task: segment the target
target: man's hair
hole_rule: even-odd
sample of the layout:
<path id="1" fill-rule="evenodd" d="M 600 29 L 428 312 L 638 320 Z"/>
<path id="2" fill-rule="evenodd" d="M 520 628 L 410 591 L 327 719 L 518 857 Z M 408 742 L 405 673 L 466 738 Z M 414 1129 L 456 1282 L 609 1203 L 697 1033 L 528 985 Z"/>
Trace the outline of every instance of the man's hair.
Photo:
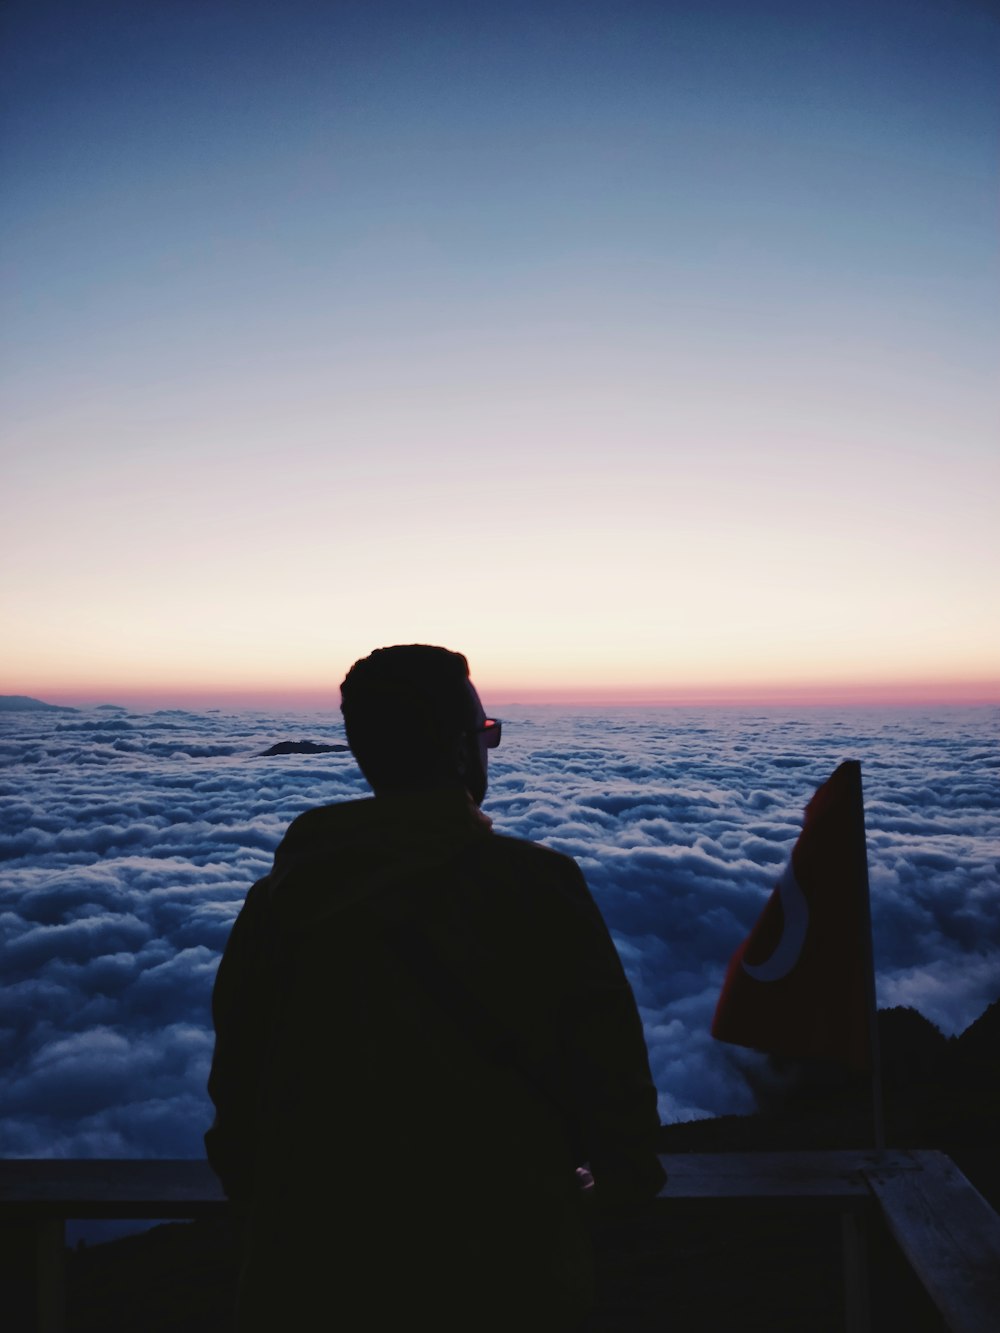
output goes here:
<path id="1" fill-rule="evenodd" d="M 419 787 L 455 780 L 451 745 L 462 732 L 474 724 L 473 701 L 469 689 L 469 668 L 465 656 L 436 646 L 416 644 L 379 648 L 353 665 L 341 685 L 341 703 L 348 743 L 372 788 Z"/>

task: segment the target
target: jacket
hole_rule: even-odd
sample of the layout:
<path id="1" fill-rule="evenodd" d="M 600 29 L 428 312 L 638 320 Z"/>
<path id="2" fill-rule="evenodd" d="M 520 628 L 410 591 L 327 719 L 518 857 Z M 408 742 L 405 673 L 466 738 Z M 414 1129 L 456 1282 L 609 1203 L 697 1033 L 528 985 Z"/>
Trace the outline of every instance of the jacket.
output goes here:
<path id="1" fill-rule="evenodd" d="M 637 1201 L 654 1196 L 664 1179 L 655 1155 L 656 1099 L 636 1005 L 609 934 L 574 860 L 526 841 L 499 836 L 463 791 L 451 789 L 388 795 L 318 808 L 294 821 L 277 851 L 272 871 L 250 889 L 226 947 L 212 996 L 216 1044 L 209 1085 L 217 1116 L 206 1137 L 209 1160 L 245 1219 L 245 1254 L 238 1327 L 314 1326 L 312 1310 L 328 1310 L 353 1329 L 385 1329 L 420 1307 L 443 1329 L 572 1328 L 592 1297 L 587 1231 L 575 1168 L 589 1162 L 598 1200 Z"/>

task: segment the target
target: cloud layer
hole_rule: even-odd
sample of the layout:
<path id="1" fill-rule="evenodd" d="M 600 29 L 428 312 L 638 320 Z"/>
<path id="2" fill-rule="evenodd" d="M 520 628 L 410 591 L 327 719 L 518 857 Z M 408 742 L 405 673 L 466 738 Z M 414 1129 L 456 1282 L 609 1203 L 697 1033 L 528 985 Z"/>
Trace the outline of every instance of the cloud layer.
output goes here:
<path id="1" fill-rule="evenodd" d="M 996 859 L 996 716 L 985 710 L 908 711 L 556 710 L 502 707 L 505 744 L 493 755 L 487 808 L 499 831 L 546 843 L 579 859 L 618 945 L 642 1011 L 664 1120 L 752 1109 L 743 1069 L 760 1057 L 710 1040 L 708 1027 L 728 957 L 752 924 L 796 838 L 805 800 L 843 758 L 859 758 L 864 773 L 880 1005 L 914 1004 L 948 1032 L 959 1031 L 1000 993 L 1000 897 Z M 350 754 L 260 756 L 273 742 L 303 735 L 324 743 L 343 742 L 339 723 L 327 716 L 163 712 L 146 715 L 96 710 L 80 714 L 13 714 L 0 718 L 0 928 L 5 984 L 0 1002 L 0 1051 L 7 1074 L 0 1096 L 6 1155 L 196 1156 L 211 1113 L 205 1087 L 212 1045 L 208 1002 L 218 958 L 248 886 L 264 872 L 288 822 L 308 806 L 357 796 L 365 788 Z"/>

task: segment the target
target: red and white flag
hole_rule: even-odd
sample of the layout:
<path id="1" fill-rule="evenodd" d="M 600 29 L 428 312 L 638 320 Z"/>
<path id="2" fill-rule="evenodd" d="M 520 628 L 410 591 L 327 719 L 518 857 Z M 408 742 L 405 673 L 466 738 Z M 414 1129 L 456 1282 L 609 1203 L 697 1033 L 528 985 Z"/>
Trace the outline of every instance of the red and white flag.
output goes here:
<path id="1" fill-rule="evenodd" d="M 712 1025 L 712 1035 L 720 1040 L 792 1057 L 822 1057 L 843 1061 L 861 1069 L 872 1067 L 869 1028 L 871 953 L 866 856 L 860 763 L 848 760 L 817 790 L 806 808 L 802 832 L 787 864 L 753 929 L 731 959 Z"/>

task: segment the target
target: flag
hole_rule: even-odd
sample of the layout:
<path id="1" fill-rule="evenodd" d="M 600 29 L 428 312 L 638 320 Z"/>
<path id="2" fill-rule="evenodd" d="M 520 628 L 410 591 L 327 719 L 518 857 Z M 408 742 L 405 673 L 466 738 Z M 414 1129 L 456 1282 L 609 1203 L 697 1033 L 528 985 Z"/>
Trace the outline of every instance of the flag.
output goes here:
<path id="1" fill-rule="evenodd" d="M 868 1014 L 874 1002 L 871 968 L 870 924 L 860 763 L 848 760 L 817 790 L 806 807 L 802 831 L 788 862 L 753 929 L 731 959 L 712 1023 L 712 1035 L 720 1040 L 792 1057 L 821 1057 L 843 1061 L 863 1070 L 872 1064 Z"/>

